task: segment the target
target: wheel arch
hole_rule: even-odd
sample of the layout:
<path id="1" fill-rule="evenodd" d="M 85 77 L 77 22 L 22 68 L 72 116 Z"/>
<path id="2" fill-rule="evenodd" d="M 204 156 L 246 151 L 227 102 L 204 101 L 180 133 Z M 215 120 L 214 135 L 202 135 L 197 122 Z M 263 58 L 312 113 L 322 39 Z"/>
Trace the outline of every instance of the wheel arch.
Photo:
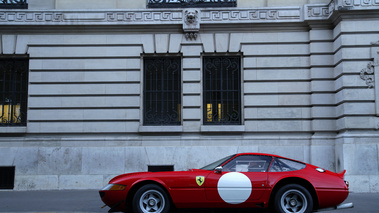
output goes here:
<path id="1" fill-rule="evenodd" d="M 130 189 L 127 195 L 126 200 L 126 209 L 131 208 L 133 198 L 138 189 L 145 185 L 150 184 L 154 184 L 162 188 L 165 192 L 169 198 L 169 201 L 174 208 L 175 204 L 173 202 L 171 195 L 165 185 L 159 181 L 151 180 L 142 180 L 142 181 L 135 183 Z"/>
<path id="2" fill-rule="evenodd" d="M 298 177 L 287 177 L 277 182 L 271 192 L 269 202 L 269 207 L 274 201 L 274 199 L 275 195 L 280 188 L 288 184 L 296 184 L 300 185 L 304 187 L 308 190 L 312 197 L 313 201 L 313 209 L 318 209 L 319 207 L 319 202 L 317 194 L 315 189 L 311 183 L 305 179 Z"/>

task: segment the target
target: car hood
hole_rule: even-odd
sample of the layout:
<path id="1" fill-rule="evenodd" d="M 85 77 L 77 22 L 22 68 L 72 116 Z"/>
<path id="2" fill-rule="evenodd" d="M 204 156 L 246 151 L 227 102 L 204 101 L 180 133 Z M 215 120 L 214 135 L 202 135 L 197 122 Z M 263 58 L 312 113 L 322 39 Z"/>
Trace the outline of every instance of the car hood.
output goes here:
<path id="1" fill-rule="evenodd" d="M 133 173 L 127 173 L 120 175 L 117 176 L 113 178 L 109 181 L 110 183 L 113 182 L 118 181 L 116 180 L 122 179 L 129 176 L 133 176 L 142 174 L 151 173 L 149 172 L 137 172 Z"/>

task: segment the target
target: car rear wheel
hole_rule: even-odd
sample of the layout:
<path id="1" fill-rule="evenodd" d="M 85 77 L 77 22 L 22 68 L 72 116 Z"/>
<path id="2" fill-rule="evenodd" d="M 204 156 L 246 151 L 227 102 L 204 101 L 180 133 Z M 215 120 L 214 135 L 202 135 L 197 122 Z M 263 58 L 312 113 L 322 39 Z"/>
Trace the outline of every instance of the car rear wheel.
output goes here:
<path id="1" fill-rule="evenodd" d="M 288 184 L 279 189 L 275 196 L 274 201 L 274 208 L 275 212 L 282 213 L 308 213 L 312 212 L 313 208 L 313 200 L 311 195 L 307 189 L 300 185 L 296 184 Z"/>
<path id="2" fill-rule="evenodd" d="M 166 213 L 169 211 L 170 207 L 170 202 L 169 198 L 166 193 L 162 188 L 157 185 L 153 184 L 149 184 L 143 186 L 137 190 L 133 198 L 133 202 L 132 206 L 135 213 Z"/>

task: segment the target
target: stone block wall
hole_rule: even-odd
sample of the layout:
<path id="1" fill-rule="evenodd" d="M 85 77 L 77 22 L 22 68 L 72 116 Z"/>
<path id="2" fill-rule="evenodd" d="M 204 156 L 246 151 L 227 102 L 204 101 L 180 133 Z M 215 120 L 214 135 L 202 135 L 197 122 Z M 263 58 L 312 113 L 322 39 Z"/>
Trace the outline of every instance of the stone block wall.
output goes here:
<path id="1" fill-rule="evenodd" d="M 367 20 L 347 20 L 337 25 L 333 32 L 335 40 L 333 48 L 335 52 L 334 60 L 335 66 L 334 74 L 336 78 L 335 88 L 337 92 L 335 97 L 336 103 L 337 127 L 340 131 L 336 139 L 336 155 L 337 169 L 347 169 L 346 178 L 350 180 L 355 191 L 366 192 L 378 192 L 378 187 L 377 180 L 379 172 L 378 159 L 379 154 L 378 149 L 378 120 L 376 107 L 378 102 L 377 84 L 371 87 L 369 83 L 360 77 L 364 76 L 369 74 L 362 72 L 369 64 L 376 63 L 379 56 L 377 44 L 378 34 L 372 31 L 378 27 L 377 21 Z M 375 81 L 379 75 L 375 74 Z"/>
<path id="2" fill-rule="evenodd" d="M 68 189 L 99 189 L 113 176 L 125 172 L 146 171 L 148 165 L 174 165 L 175 170 L 198 168 L 223 156 L 240 152 L 259 152 L 276 154 L 314 164 L 333 171 L 347 170 L 346 179 L 350 181 L 352 192 L 378 192 L 378 110 L 378 87 L 367 79 L 374 78 L 375 82 L 379 82 L 379 75 L 371 74 L 363 69 L 375 70 L 379 61 L 379 27 L 375 15 L 379 7 L 373 1 L 371 5 L 356 5 L 358 1 L 333 1 L 329 4 L 315 4 L 298 7 L 268 7 L 267 1 L 261 9 L 199 9 L 201 25 L 194 38 L 186 36 L 185 12 L 181 9 L 159 10 L 132 9 L 126 10 L 59 10 L 1 11 L 0 24 L 3 28 L 0 37 L 0 51 L 4 54 L 28 54 L 30 58 L 29 65 L 29 88 L 27 125 L 23 127 L 0 127 L 0 166 L 16 166 L 15 190 Z M 242 126 L 203 126 L 202 57 L 210 55 L 241 55 L 241 74 Z M 173 55 L 182 57 L 182 126 L 143 126 L 143 57 Z M 63 2 L 54 1 L 54 7 L 63 7 Z M 342 7 L 350 7 L 350 10 L 338 10 Z M 324 3 L 312 1 L 307 3 Z"/>

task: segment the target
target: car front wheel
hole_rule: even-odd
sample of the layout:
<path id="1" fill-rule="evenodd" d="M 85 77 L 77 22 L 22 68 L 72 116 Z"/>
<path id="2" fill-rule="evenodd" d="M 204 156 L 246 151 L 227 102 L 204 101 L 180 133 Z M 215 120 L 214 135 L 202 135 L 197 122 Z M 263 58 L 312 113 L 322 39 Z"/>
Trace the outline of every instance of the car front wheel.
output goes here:
<path id="1" fill-rule="evenodd" d="M 138 189 L 133 198 L 133 209 L 135 213 L 166 213 L 169 211 L 170 207 L 170 201 L 166 193 L 162 188 L 157 185 L 153 184 L 147 184 L 149 185 L 145 185 Z"/>
<path id="2" fill-rule="evenodd" d="M 303 187 L 303 186 L 296 184 L 288 184 L 279 189 L 275 196 L 274 202 L 274 206 L 275 212 L 282 213 L 308 213 L 312 212 L 313 208 L 313 200 L 311 195 L 308 190 Z"/>

